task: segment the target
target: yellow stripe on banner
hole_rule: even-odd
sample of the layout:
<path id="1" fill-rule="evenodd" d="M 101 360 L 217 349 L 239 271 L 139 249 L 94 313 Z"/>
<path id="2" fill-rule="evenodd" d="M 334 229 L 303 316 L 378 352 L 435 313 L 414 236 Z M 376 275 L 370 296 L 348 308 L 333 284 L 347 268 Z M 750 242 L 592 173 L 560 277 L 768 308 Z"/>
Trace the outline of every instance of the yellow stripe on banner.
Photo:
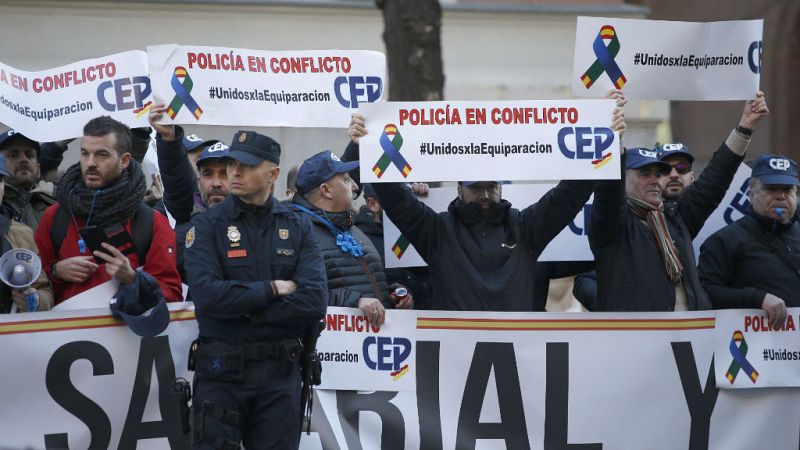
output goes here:
<path id="1" fill-rule="evenodd" d="M 503 320 L 469 319 L 427 318 L 417 318 L 417 329 L 449 329 L 472 330 L 562 331 L 571 330 L 606 330 L 610 331 L 643 330 L 685 330 L 708 329 L 714 328 L 715 318 L 686 319 L 676 320 L 661 320 L 657 319 L 649 320 Z"/>
<path id="2" fill-rule="evenodd" d="M 407 365 L 402 371 L 393 377 L 393 381 L 396 381 L 403 377 L 409 371 L 409 367 Z"/>
<path id="3" fill-rule="evenodd" d="M 605 165 L 614 158 L 612 157 L 607 157 L 609 158 L 605 158 L 600 162 L 594 165 L 594 169 L 597 169 Z"/>
<path id="4" fill-rule="evenodd" d="M 126 324 L 116 319 L 109 315 L 100 316 L 27 321 L 20 322 L 0 323 L 0 335 L 7 334 L 19 334 L 50 331 L 63 331 L 79 329 L 100 328 L 122 326 Z M 195 316 L 194 311 L 184 310 L 178 310 L 174 311 L 170 311 L 170 322 L 176 321 L 194 320 Z"/>

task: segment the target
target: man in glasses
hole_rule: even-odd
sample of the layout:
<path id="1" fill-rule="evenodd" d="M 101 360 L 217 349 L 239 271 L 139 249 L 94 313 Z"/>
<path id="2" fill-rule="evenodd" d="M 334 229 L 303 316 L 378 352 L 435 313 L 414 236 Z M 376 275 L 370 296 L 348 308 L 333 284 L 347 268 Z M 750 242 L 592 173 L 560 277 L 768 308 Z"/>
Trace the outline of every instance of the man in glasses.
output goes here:
<path id="1" fill-rule="evenodd" d="M 691 185 L 695 179 L 695 175 L 692 169 L 692 165 L 694 158 L 689 151 L 688 147 L 681 143 L 670 143 L 662 145 L 659 149 L 659 160 L 670 165 L 671 169 L 668 175 L 660 178 L 659 183 L 662 190 L 662 195 L 665 202 L 665 207 L 674 206 L 684 193 L 685 189 Z"/>
<path id="2" fill-rule="evenodd" d="M 630 149 L 625 153 L 623 179 L 598 182 L 589 225 L 589 241 L 596 260 L 598 291 L 596 309 L 603 311 L 661 311 L 710 309 L 711 305 L 699 281 L 692 241 L 724 196 L 749 144 L 753 128 L 769 112 L 763 92 L 757 92 L 755 99 L 746 102 L 739 124 L 730 134 L 697 180 L 688 185 L 685 181 L 690 172 L 681 162 L 690 162 L 684 153 L 661 156 L 674 162 L 661 161 L 656 150 L 641 148 Z M 673 207 L 664 207 L 662 194 L 667 189 L 669 195 L 679 197 Z"/>

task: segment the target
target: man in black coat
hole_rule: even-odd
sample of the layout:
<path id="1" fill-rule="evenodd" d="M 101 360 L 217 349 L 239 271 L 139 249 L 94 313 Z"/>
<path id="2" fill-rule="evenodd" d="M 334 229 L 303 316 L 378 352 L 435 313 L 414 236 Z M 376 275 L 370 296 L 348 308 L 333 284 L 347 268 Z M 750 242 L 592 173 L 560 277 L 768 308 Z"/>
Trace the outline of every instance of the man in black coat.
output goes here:
<path id="1" fill-rule="evenodd" d="M 724 196 L 749 144 L 752 128 L 769 112 L 762 92 L 758 92 L 755 100 L 746 102 L 740 122 L 723 143 L 699 178 L 685 190 L 673 208 L 663 208 L 661 177 L 669 176 L 673 168 L 659 159 L 656 150 L 637 148 L 628 150 L 625 156 L 622 180 L 598 182 L 590 221 L 589 240 L 597 265 L 598 296 L 597 308 L 602 311 L 661 311 L 710 309 L 711 305 L 699 282 L 692 241 Z"/>
<path id="2" fill-rule="evenodd" d="M 701 247 L 700 264 L 700 279 L 715 309 L 728 308 L 760 308 L 766 310 L 772 328 L 777 328 L 785 322 L 787 306 L 800 307 L 800 226 L 797 222 L 797 188 L 798 184 L 797 165 L 795 161 L 780 155 L 764 155 L 757 160 L 749 184 L 748 196 L 751 203 L 745 216 L 710 236 Z"/>
<path id="3" fill-rule="evenodd" d="M 413 308 L 412 296 L 408 295 L 405 299 L 397 299 L 390 290 L 379 254 L 367 236 L 353 224 L 353 198 L 359 187 L 347 174 L 358 167 L 358 161 L 344 162 L 331 151 L 323 151 L 305 160 L 298 170 L 296 186 L 297 191 L 288 206 L 311 220 L 315 234 L 321 245 L 327 276 L 329 295 L 329 305 L 360 308 L 373 326 L 380 326 L 385 318 L 385 309 L 394 306 L 401 308 Z"/>

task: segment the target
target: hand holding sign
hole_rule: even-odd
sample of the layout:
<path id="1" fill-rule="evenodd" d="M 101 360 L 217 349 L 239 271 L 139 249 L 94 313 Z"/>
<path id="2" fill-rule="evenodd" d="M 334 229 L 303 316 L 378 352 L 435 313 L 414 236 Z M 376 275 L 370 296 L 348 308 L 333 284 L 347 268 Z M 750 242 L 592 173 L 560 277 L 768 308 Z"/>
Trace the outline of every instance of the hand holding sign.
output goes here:
<path id="1" fill-rule="evenodd" d="M 755 100 L 746 100 L 739 126 L 752 130 L 756 124 L 769 114 L 769 110 L 766 102 L 765 95 L 762 91 L 757 91 Z"/>

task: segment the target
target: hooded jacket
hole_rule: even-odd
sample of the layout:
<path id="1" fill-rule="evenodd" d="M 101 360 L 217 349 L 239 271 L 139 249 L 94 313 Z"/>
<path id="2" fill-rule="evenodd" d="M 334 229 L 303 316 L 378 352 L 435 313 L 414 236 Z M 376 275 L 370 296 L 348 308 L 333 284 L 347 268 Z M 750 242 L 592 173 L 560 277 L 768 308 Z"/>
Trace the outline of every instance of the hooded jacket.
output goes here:
<path id="1" fill-rule="evenodd" d="M 36 230 L 41 219 L 46 209 L 50 206 L 56 203 L 56 201 L 52 194 L 53 190 L 53 184 L 41 180 L 29 190 L 23 190 L 6 183 L 5 192 L 2 201 L 7 216 L 28 226 Z"/>

